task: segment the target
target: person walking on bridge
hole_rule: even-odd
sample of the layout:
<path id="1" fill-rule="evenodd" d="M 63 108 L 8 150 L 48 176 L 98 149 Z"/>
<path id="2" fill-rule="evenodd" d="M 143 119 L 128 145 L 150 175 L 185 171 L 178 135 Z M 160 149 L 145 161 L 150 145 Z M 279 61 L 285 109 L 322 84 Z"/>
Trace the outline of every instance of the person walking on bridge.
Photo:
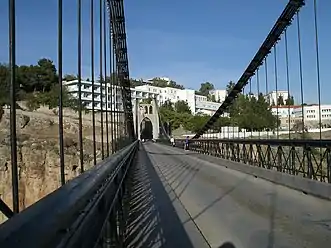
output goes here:
<path id="1" fill-rule="evenodd" d="M 173 137 L 172 136 L 170 140 L 173 147 L 175 146 L 175 141 Z"/>
<path id="2" fill-rule="evenodd" d="M 188 150 L 189 148 L 189 136 L 187 136 L 185 140 L 184 149 L 184 150 Z"/>

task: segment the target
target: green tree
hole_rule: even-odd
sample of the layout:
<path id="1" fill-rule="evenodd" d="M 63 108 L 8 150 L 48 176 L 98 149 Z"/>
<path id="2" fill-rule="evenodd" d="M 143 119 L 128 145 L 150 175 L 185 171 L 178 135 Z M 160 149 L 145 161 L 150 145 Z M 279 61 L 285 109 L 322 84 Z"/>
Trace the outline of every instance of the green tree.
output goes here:
<path id="1" fill-rule="evenodd" d="M 19 67 L 17 72 L 18 76 L 18 80 L 20 84 L 21 88 L 24 92 L 25 93 L 30 93 L 35 91 L 36 89 L 37 83 L 39 80 L 38 75 L 37 66 L 31 65 L 29 66 L 23 65 Z"/>
<path id="2" fill-rule="evenodd" d="M 229 113 L 230 117 L 228 124 L 249 130 L 254 130 L 273 129 L 276 125 L 276 119 L 272 114 L 270 106 L 263 95 L 264 94 L 259 94 L 257 100 L 255 96 L 239 94 L 234 103 L 229 109 Z"/>
<path id="3" fill-rule="evenodd" d="M 187 102 L 185 101 L 177 101 L 175 104 L 175 111 L 178 113 L 186 113 L 191 114 L 191 111 L 189 106 Z"/>
<path id="4" fill-rule="evenodd" d="M 271 104 L 271 106 L 276 106 L 276 104 L 274 100 L 275 99 L 272 99 Z"/>
<path id="5" fill-rule="evenodd" d="M 194 133 L 198 132 L 205 124 L 208 120 L 209 120 L 210 116 L 204 115 L 193 115 L 195 116 L 191 116 L 191 118 L 189 120 L 189 126 L 186 127 L 186 130 L 192 131 Z"/>
<path id="6" fill-rule="evenodd" d="M 57 71 L 55 66 L 51 60 L 44 58 L 38 61 L 36 69 L 37 77 L 38 78 L 35 90 L 45 92 L 50 91 L 53 85 L 57 84 L 58 80 Z"/>
<path id="7" fill-rule="evenodd" d="M 289 95 L 285 102 L 287 104 L 285 105 L 292 106 L 295 104 L 294 99 L 294 97 Z"/>
<path id="8" fill-rule="evenodd" d="M 51 109 L 56 108 L 59 106 L 59 100 L 60 88 L 58 84 L 57 85 L 53 85 L 50 91 L 46 92 L 41 92 L 29 93 L 27 97 L 27 106 L 31 112 L 32 111 L 37 109 L 41 106 L 48 106 L 50 110 Z M 78 111 L 79 107 L 79 103 L 78 99 L 72 97 L 70 93 L 68 93 L 67 88 L 63 87 L 62 91 L 62 95 L 63 107 L 67 107 L 72 109 L 76 111 Z M 86 111 L 86 109 L 83 105 L 82 109 Z"/>
<path id="9" fill-rule="evenodd" d="M 156 77 L 151 80 L 153 86 L 162 87 L 167 87 L 168 85 L 168 81 L 165 80 L 158 77 Z"/>
<path id="10" fill-rule="evenodd" d="M 10 72 L 8 66 L 3 64 L 0 64 L 0 106 L 4 105 L 9 103 L 9 98 L 10 86 L 9 82 L 10 78 Z"/>
<path id="11" fill-rule="evenodd" d="M 184 89 L 186 88 L 182 85 L 176 84 L 178 83 L 172 80 L 171 79 L 168 85 L 168 87 L 170 87 L 180 89 Z"/>
<path id="12" fill-rule="evenodd" d="M 215 89 L 213 84 L 209 82 L 204 82 L 206 83 L 201 83 L 201 85 L 199 91 L 202 95 L 207 96 L 209 95 L 210 90 L 214 90 Z"/>
<path id="13" fill-rule="evenodd" d="M 226 89 L 227 94 L 229 94 L 234 87 L 235 85 L 236 84 L 232 81 L 231 81 L 227 84 Z"/>
<path id="14" fill-rule="evenodd" d="M 152 98 L 145 98 L 147 99 L 143 99 L 141 103 L 146 104 L 151 104 L 152 102 Z"/>
<path id="15" fill-rule="evenodd" d="M 215 95 L 208 95 L 207 99 L 209 100 L 207 101 L 217 102 L 216 99 Z"/>
<path id="16" fill-rule="evenodd" d="M 65 76 L 64 74 L 63 81 L 72 81 L 77 79 L 79 78 L 75 75 L 71 74 L 66 74 Z"/>
<path id="17" fill-rule="evenodd" d="M 0 105 L 9 104 L 10 102 L 10 71 L 8 65 L 2 64 L 0 64 Z M 23 96 L 21 89 L 20 90 L 20 85 L 18 73 L 18 66 L 15 67 L 16 75 L 15 83 L 16 91 L 16 96 L 17 100 L 21 100 L 22 94 Z"/>
<path id="18" fill-rule="evenodd" d="M 132 79 L 131 77 L 130 81 L 130 85 L 131 87 L 135 87 L 140 86 L 144 84 L 143 81 L 144 80 L 140 80 Z"/>
<path id="19" fill-rule="evenodd" d="M 168 100 L 164 102 L 160 108 L 165 109 L 170 111 L 174 111 L 174 108 L 172 102 L 169 100 Z"/>
<path id="20" fill-rule="evenodd" d="M 284 105 L 284 99 L 282 95 L 279 95 L 277 102 L 278 105 L 280 106 Z"/>

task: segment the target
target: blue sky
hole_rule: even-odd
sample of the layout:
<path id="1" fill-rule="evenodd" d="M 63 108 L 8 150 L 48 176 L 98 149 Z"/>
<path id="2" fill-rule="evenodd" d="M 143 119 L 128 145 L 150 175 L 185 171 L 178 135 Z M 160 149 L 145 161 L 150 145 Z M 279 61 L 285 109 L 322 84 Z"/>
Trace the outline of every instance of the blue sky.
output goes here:
<path id="1" fill-rule="evenodd" d="M 146 78 L 157 76 L 167 76 L 188 87 L 198 89 L 201 82 L 210 81 L 218 88 L 224 88 L 229 80 L 237 81 L 254 55 L 286 4 L 287 0 L 274 1 L 270 0 L 206 0 L 202 1 L 176 0 L 159 1 L 147 0 L 131 1 L 125 0 L 126 21 L 128 38 L 129 64 L 131 77 Z M 17 64 L 29 64 L 34 63 L 43 56 L 57 62 L 57 0 L 42 1 L 38 0 L 17 0 Z M 301 13 L 305 102 L 317 102 L 316 66 L 314 48 L 313 23 L 313 0 L 309 0 Z M 318 0 L 318 6 L 319 14 L 318 18 L 319 26 L 322 102 L 331 103 L 330 95 L 331 87 L 327 77 L 327 72 L 330 67 L 331 49 L 326 46 L 331 40 L 331 33 L 328 26 L 331 22 L 331 1 Z M 64 73 L 77 73 L 77 33 L 76 1 L 64 1 Z M 299 103 L 299 81 L 297 53 L 296 26 L 292 25 L 288 30 L 290 63 L 290 80 L 291 90 Z M 89 22 L 89 0 L 82 0 L 83 4 L 83 73 L 84 77 L 90 77 Z M 0 38 L 0 62 L 8 62 L 8 1 L 0 1 L 0 27 L 2 31 Z M 278 71 L 278 89 L 286 89 L 284 43 L 283 39 L 277 47 Z M 269 89 L 275 89 L 273 62 L 272 56 L 268 59 L 269 83 Z M 260 91 L 265 91 L 264 73 L 260 72 Z M 96 42 L 96 66 L 98 69 L 98 42 Z M 256 79 L 252 79 L 252 89 L 256 91 Z M 96 1 L 96 22 L 98 17 L 98 1 Z M 98 27 L 96 27 L 96 37 L 98 37 Z"/>

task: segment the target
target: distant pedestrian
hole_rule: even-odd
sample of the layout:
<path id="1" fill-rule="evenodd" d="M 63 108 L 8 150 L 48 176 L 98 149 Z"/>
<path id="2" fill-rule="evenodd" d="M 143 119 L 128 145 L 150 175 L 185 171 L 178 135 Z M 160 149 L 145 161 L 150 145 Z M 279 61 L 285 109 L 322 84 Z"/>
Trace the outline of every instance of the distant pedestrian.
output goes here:
<path id="1" fill-rule="evenodd" d="M 175 146 L 175 140 L 172 136 L 170 140 L 173 147 Z"/>
<path id="2" fill-rule="evenodd" d="M 187 136 L 185 141 L 184 150 L 188 150 L 189 148 L 189 136 Z"/>

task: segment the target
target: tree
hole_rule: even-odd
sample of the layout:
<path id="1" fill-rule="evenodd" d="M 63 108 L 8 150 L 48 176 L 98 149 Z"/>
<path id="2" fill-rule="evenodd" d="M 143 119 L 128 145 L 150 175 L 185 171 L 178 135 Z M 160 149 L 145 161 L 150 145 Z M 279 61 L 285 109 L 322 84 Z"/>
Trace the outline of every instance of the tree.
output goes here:
<path id="1" fill-rule="evenodd" d="M 189 121 L 190 125 L 185 128 L 186 129 L 192 131 L 194 133 L 198 132 L 205 124 L 208 120 L 209 120 L 210 116 L 204 115 L 194 115 L 196 116 L 192 116 Z"/>
<path id="2" fill-rule="evenodd" d="M 227 84 L 226 89 L 228 95 L 232 90 L 234 88 L 235 84 L 233 81 L 231 81 Z"/>
<path id="3" fill-rule="evenodd" d="M 139 80 L 133 79 L 131 77 L 130 82 L 130 87 L 134 87 L 132 88 L 143 85 L 144 84 L 142 80 Z"/>
<path id="4" fill-rule="evenodd" d="M 175 104 L 175 111 L 178 113 L 186 113 L 191 114 L 191 111 L 189 106 L 187 102 L 185 101 L 177 101 Z"/>
<path id="5" fill-rule="evenodd" d="M 201 85 L 199 91 L 202 95 L 207 96 L 209 95 L 210 90 L 214 90 L 214 86 L 213 84 L 209 82 L 204 82 L 206 83 L 201 83 Z"/>
<path id="6" fill-rule="evenodd" d="M 166 109 L 167 110 L 174 111 L 173 105 L 171 101 L 169 100 L 168 100 L 164 102 L 160 108 Z"/>
<path id="7" fill-rule="evenodd" d="M 168 85 L 168 81 L 165 80 L 158 77 L 156 77 L 151 80 L 153 86 L 162 87 L 167 87 Z"/>
<path id="8" fill-rule="evenodd" d="M 295 104 L 294 101 L 294 97 L 289 95 L 285 102 L 287 106 L 288 105 L 289 106 L 293 106 Z"/>
<path id="9" fill-rule="evenodd" d="M 152 98 L 145 98 L 147 99 L 143 99 L 141 103 L 146 104 L 151 104 L 152 102 Z"/>
<path id="10" fill-rule="evenodd" d="M 229 113 L 230 117 L 228 124 L 249 130 L 254 130 L 273 129 L 276 125 L 276 119 L 272 114 L 270 106 L 261 92 L 256 100 L 255 96 L 239 94 L 234 103 L 229 109 Z M 223 122 L 227 122 L 224 119 Z"/>
<path id="11" fill-rule="evenodd" d="M 195 91 L 195 94 L 198 95 L 203 96 L 203 94 L 199 91 Z"/>
<path id="12" fill-rule="evenodd" d="M 23 65 L 19 67 L 17 72 L 18 76 L 18 80 L 21 86 L 21 89 L 26 93 L 30 93 L 35 91 L 36 89 L 37 84 L 39 81 L 38 75 L 37 66 L 31 65 L 29 66 Z"/>
<path id="13" fill-rule="evenodd" d="M 168 85 L 168 87 L 170 87 L 179 89 L 183 90 L 181 89 L 185 89 L 186 88 L 182 85 L 177 84 L 175 81 L 171 80 L 170 81 Z"/>
<path id="14" fill-rule="evenodd" d="M 158 87 L 168 87 L 180 89 L 184 89 L 184 86 L 182 85 L 176 84 L 178 83 L 172 80 L 168 81 L 160 78 L 158 77 L 156 77 L 152 79 L 151 82 L 152 85 Z"/>
<path id="15" fill-rule="evenodd" d="M 51 60 L 45 58 L 38 60 L 37 67 L 35 68 L 37 75 L 37 82 L 35 90 L 41 91 L 44 92 L 50 91 L 53 85 L 58 83 L 58 79 L 56 67 L 55 66 Z"/>
<path id="16" fill-rule="evenodd" d="M 7 65 L 0 64 L 0 106 L 10 103 L 9 102 L 10 83 L 9 85 L 10 74 L 9 69 Z"/>
<path id="17" fill-rule="evenodd" d="M 215 95 L 208 95 L 207 99 L 210 101 L 215 102 L 217 102 L 216 99 Z"/>
<path id="18" fill-rule="evenodd" d="M 63 81 L 72 81 L 77 79 L 79 78 L 75 75 L 71 74 L 66 74 L 65 76 L 64 74 Z"/>
<path id="19" fill-rule="evenodd" d="M 279 95 L 278 99 L 277 100 L 277 104 L 280 106 L 284 105 L 284 99 L 282 95 Z"/>
<path id="20" fill-rule="evenodd" d="M 27 99 L 27 106 L 31 112 L 32 111 L 37 109 L 41 106 L 48 106 L 50 110 L 51 109 L 56 108 L 59 106 L 59 100 L 60 88 L 58 84 L 57 85 L 53 85 L 50 91 L 48 92 L 37 92 L 28 94 Z M 68 93 L 67 88 L 63 87 L 62 91 L 62 95 L 63 107 L 67 107 L 72 109 L 76 111 L 78 111 L 79 107 L 79 103 L 78 99 L 72 97 L 70 93 Z M 86 109 L 83 105 L 82 108 L 83 110 L 87 110 Z"/>

